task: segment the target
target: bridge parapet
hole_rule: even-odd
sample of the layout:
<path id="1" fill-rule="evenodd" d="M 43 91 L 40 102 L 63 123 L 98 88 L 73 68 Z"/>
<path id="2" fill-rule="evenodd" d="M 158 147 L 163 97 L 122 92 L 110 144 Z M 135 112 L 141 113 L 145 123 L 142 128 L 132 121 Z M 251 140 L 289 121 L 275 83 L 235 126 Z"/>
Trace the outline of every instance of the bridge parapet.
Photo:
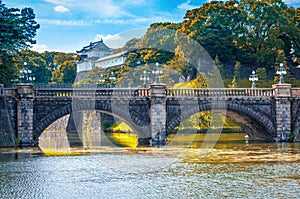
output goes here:
<path id="1" fill-rule="evenodd" d="M 172 97 L 205 97 L 209 96 L 214 97 L 212 96 L 221 97 L 228 96 L 233 97 L 231 96 L 240 97 L 270 97 L 274 96 L 274 88 L 258 88 L 254 89 L 240 88 L 192 88 L 170 88 L 166 90 L 166 95 Z"/>
<path id="2" fill-rule="evenodd" d="M 291 93 L 292 97 L 296 97 L 300 98 L 300 88 L 291 88 Z"/>
<path id="3" fill-rule="evenodd" d="M 17 89 L 15 88 L 4 88 L 3 91 L 4 95 L 8 97 L 13 97 L 17 96 Z"/>
<path id="4" fill-rule="evenodd" d="M 88 88 L 47 88 L 43 89 L 39 88 L 35 90 L 35 96 L 40 98 L 47 97 L 59 98 L 62 97 L 86 97 L 95 96 L 96 98 L 101 97 L 148 97 L 149 95 L 149 89 L 141 88 Z"/>

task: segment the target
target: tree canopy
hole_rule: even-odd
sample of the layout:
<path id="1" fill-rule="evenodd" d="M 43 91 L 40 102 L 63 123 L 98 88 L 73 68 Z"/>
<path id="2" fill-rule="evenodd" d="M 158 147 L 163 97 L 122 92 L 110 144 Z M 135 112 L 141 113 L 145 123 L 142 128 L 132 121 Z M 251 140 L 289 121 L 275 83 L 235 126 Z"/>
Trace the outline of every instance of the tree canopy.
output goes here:
<path id="1" fill-rule="evenodd" d="M 203 45 L 213 58 L 218 54 L 222 62 L 223 61 L 233 60 L 258 66 L 262 66 L 273 67 L 278 50 L 285 49 L 287 57 L 292 44 L 298 54 L 300 50 L 299 41 L 299 13 L 293 7 L 289 8 L 282 0 L 244 0 L 238 1 L 234 0 L 230 0 L 225 3 L 221 1 L 214 1 L 205 4 L 200 8 L 194 9 L 186 13 L 183 23 L 181 31 L 189 35 Z"/>
<path id="2" fill-rule="evenodd" d="M 143 65 L 152 66 L 156 61 L 178 72 L 180 76 L 187 80 L 199 77 L 200 72 L 212 77 L 219 71 L 223 78 L 235 78 L 233 83 L 237 82 L 249 75 L 249 71 L 255 70 L 266 79 L 273 79 L 275 71 L 278 67 L 279 56 L 284 61 L 284 65 L 290 77 L 294 77 L 297 72 L 297 67 L 300 63 L 300 8 L 289 7 L 281 0 L 230 0 L 226 1 L 211 1 L 198 8 L 187 11 L 181 23 L 160 22 L 152 24 L 148 29 L 144 37 L 131 39 L 121 48 L 115 52 L 128 51 L 126 63 L 122 67 L 110 69 L 120 76 L 129 72 L 131 68 L 137 68 Z M 27 62 L 32 71 L 39 71 L 37 83 L 70 83 L 74 80 L 76 72 L 76 55 L 54 52 L 39 53 L 28 50 L 28 46 L 35 43 L 34 37 L 39 26 L 35 20 L 35 14 L 31 8 L 8 8 L 0 1 L 0 83 L 10 84 L 17 76 L 17 71 L 23 67 L 23 63 Z M 202 71 L 194 67 L 199 61 L 198 57 L 205 56 L 207 51 L 212 60 L 217 60 L 217 69 L 205 62 L 198 64 L 205 67 Z M 90 77 L 99 75 L 100 71 L 91 71 Z M 237 62 L 239 67 L 234 68 Z M 197 48 L 199 52 L 192 51 Z"/>
<path id="3" fill-rule="evenodd" d="M 36 35 L 36 31 L 40 27 L 35 20 L 35 15 L 32 8 L 25 8 L 21 9 L 15 8 L 8 8 L 0 1 L 0 83 L 11 84 L 11 80 L 15 79 L 17 69 L 15 63 L 19 61 L 18 56 L 20 50 L 28 49 L 31 44 L 35 44 L 34 38 Z"/>
<path id="4" fill-rule="evenodd" d="M 179 24 L 165 23 L 156 23 L 151 25 L 143 38 L 138 41 L 134 40 L 135 47 L 140 47 L 144 46 L 165 48 L 167 46 L 174 54 L 168 57 L 163 54 L 154 53 L 153 50 L 148 50 L 144 59 L 153 60 L 157 60 L 162 63 L 166 63 L 178 71 L 185 77 L 195 78 L 197 75 L 193 65 L 195 65 L 197 57 L 202 56 L 201 52 L 195 54 L 191 49 L 199 47 L 192 45 L 196 42 L 202 46 L 213 60 L 217 57 L 224 67 L 222 74 L 228 74 L 232 79 L 235 63 L 240 63 L 241 78 L 245 78 L 247 72 L 261 68 L 261 71 L 265 71 L 264 76 L 268 73 L 269 77 L 273 76 L 278 64 L 276 61 L 278 55 L 278 51 L 282 51 L 285 58 L 287 70 L 291 72 L 292 77 L 296 71 L 296 67 L 300 64 L 300 8 L 289 7 L 281 0 L 229 0 L 225 2 L 221 1 L 213 1 L 204 4 L 200 7 L 187 11 L 183 21 Z M 179 34 L 187 35 L 188 39 Z"/>

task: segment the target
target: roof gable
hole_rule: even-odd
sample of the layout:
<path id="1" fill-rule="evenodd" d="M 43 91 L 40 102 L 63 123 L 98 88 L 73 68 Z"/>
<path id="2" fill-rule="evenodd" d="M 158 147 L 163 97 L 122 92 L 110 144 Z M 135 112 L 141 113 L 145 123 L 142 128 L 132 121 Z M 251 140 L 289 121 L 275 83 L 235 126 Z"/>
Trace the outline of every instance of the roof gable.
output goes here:
<path id="1" fill-rule="evenodd" d="M 76 52 L 78 53 L 82 53 L 87 52 L 93 50 L 108 51 L 113 51 L 113 49 L 108 47 L 106 44 L 105 45 L 102 39 L 100 41 L 92 42 L 87 46 L 84 47 L 80 50 Z"/>

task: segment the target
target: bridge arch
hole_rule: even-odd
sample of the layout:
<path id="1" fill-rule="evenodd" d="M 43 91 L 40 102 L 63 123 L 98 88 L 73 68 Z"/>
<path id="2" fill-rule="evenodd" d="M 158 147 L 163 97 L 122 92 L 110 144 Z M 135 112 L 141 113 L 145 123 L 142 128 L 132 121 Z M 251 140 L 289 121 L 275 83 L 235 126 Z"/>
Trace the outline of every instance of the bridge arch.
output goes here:
<path id="1" fill-rule="evenodd" d="M 127 123 L 137 135 L 140 138 L 144 138 L 151 137 L 151 135 L 148 135 L 150 131 L 149 129 L 149 125 L 144 125 L 142 121 L 140 119 L 138 115 L 134 114 L 130 114 L 130 112 L 128 111 L 124 111 L 121 107 L 115 106 L 112 113 L 110 104 L 106 103 L 96 103 L 94 107 L 93 108 L 87 103 L 82 102 L 84 103 L 79 103 L 77 107 L 75 109 L 72 104 L 72 103 L 62 106 L 64 107 L 57 108 L 52 111 L 48 114 L 37 121 L 33 131 L 34 138 L 37 140 L 40 135 L 42 134 L 45 129 L 58 119 L 63 117 L 64 116 L 74 113 L 76 111 L 84 111 L 93 110 L 101 112 L 107 114 L 111 115 Z"/>
<path id="2" fill-rule="evenodd" d="M 263 140 L 267 140 L 272 141 L 276 136 L 275 124 L 271 120 L 267 115 L 258 110 L 254 106 L 248 105 L 250 104 L 245 105 L 241 103 L 236 103 L 233 101 L 228 102 L 213 102 L 199 103 L 199 105 L 191 108 L 184 108 L 180 111 L 178 113 L 172 120 L 168 122 L 167 132 L 171 131 L 185 119 L 197 113 L 204 111 L 208 111 L 212 110 L 215 112 L 220 112 L 222 115 L 222 112 L 226 111 L 226 116 L 230 118 L 238 124 L 246 134 L 248 134 L 251 139 Z"/>

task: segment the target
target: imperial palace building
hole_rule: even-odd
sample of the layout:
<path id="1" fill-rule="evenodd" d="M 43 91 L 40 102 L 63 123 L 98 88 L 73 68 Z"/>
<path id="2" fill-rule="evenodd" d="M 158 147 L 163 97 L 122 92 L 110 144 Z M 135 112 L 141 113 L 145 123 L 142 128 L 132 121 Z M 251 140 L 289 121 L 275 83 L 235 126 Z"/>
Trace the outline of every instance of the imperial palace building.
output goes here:
<path id="1" fill-rule="evenodd" d="M 125 51 L 118 53 L 112 54 L 116 50 L 114 49 L 109 47 L 105 44 L 104 43 L 102 39 L 100 41 L 92 42 L 87 46 L 84 47 L 80 50 L 76 52 L 81 55 L 77 63 L 77 75 L 82 76 L 93 69 L 95 67 L 100 67 L 105 69 L 107 68 L 124 65 L 125 61 L 126 61 L 127 51 Z"/>

